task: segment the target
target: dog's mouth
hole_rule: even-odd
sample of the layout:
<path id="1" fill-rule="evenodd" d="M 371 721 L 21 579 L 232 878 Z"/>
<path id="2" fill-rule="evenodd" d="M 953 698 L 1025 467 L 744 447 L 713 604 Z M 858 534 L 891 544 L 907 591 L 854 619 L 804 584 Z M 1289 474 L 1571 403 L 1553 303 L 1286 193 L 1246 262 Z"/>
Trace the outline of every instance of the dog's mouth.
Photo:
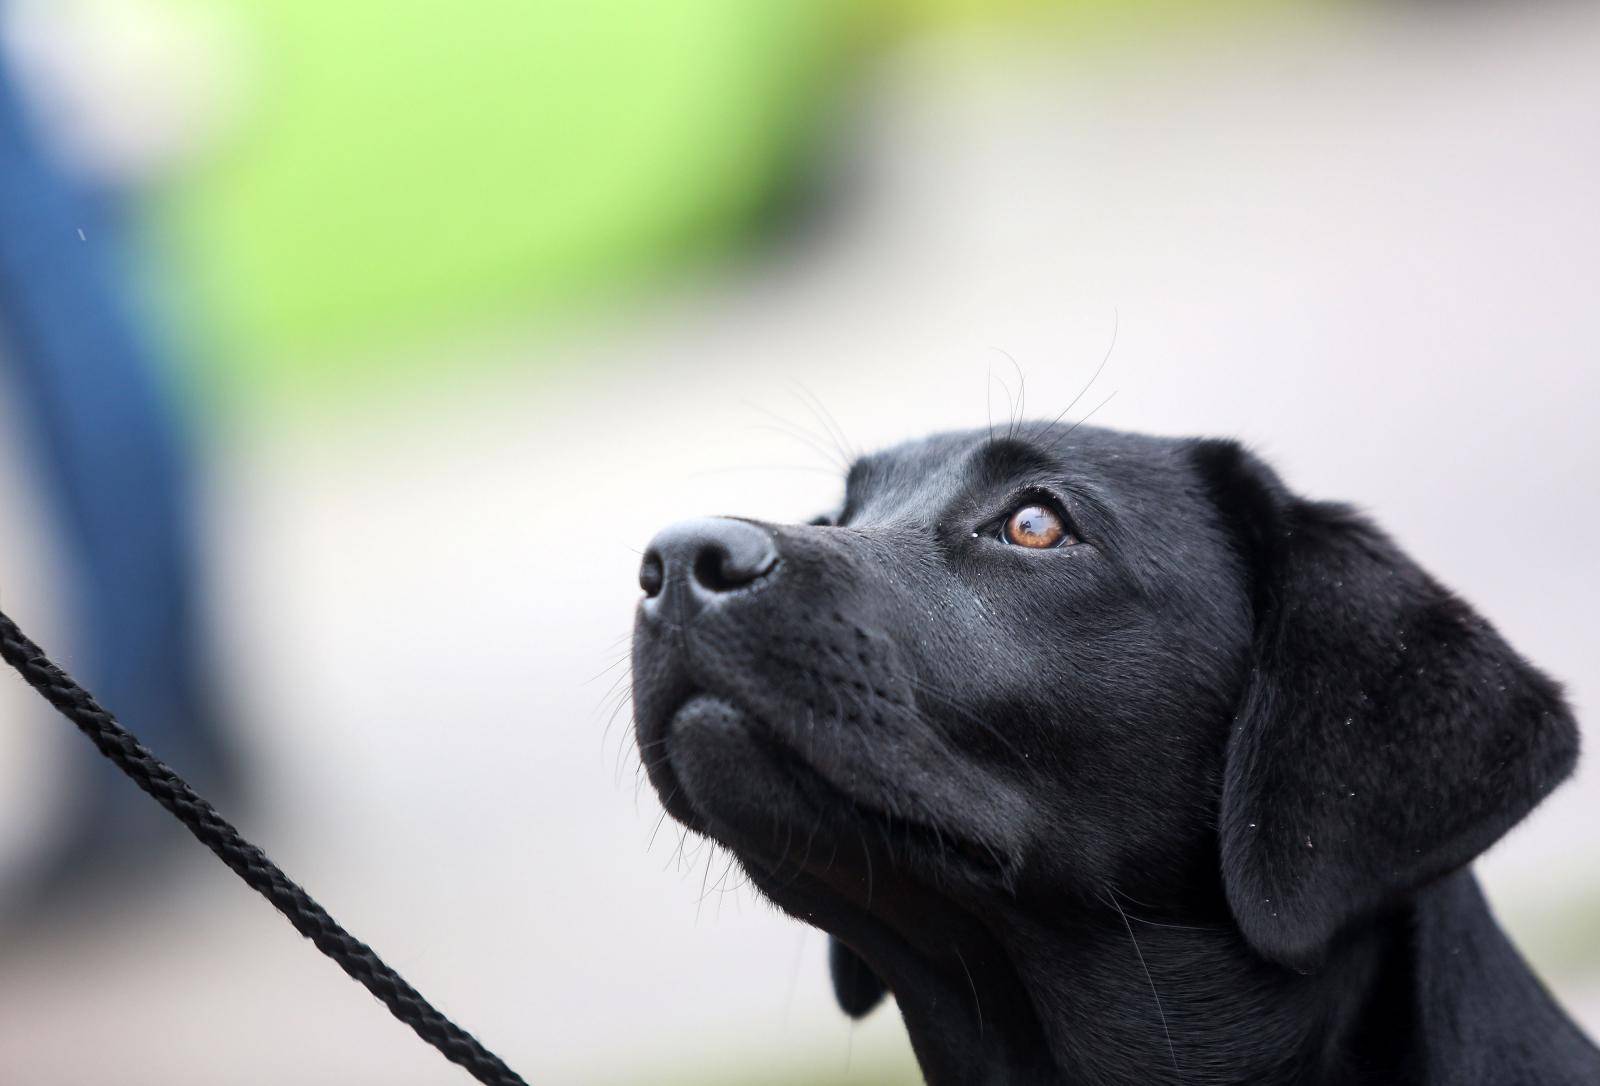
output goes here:
<path id="1" fill-rule="evenodd" d="M 1008 883 L 1009 866 L 1004 851 L 952 826 L 890 807 L 891 800 L 869 796 L 849 771 L 833 765 L 824 770 L 778 727 L 723 696 L 694 690 L 669 714 L 661 741 L 671 780 L 662 796 L 673 816 L 775 874 L 805 870 L 831 883 L 857 884 L 864 874 L 869 898 L 874 866 L 880 879 L 888 869 L 947 883 L 953 874 L 980 884 Z"/>

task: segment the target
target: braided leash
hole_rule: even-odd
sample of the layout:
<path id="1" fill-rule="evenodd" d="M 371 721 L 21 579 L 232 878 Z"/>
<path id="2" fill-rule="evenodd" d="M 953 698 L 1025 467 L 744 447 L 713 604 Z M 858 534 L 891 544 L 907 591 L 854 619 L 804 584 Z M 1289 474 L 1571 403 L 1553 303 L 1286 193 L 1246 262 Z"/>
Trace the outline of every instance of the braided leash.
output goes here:
<path id="1" fill-rule="evenodd" d="M 438 1011 L 367 946 L 353 937 L 258 848 L 247 841 L 178 775 L 160 761 L 33 643 L 7 615 L 0 611 L 0 656 L 55 708 L 77 726 L 107 758 L 178 819 L 227 866 L 282 913 L 297 930 L 427 1042 L 486 1086 L 526 1086 L 525 1081 L 471 1036 Z"/>

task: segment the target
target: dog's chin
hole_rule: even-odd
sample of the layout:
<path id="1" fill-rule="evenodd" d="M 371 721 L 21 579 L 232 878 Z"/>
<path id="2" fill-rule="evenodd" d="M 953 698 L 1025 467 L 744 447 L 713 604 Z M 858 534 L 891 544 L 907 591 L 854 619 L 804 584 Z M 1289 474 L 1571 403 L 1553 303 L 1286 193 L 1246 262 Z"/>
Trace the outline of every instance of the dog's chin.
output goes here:
<path id="1" fill-rule="evenodd" d="M 787 880 L 805 873 L 845 897 L 871 905 L 875 878 L 880 892 L 886 883 L 897 883 L 909 893 L 916 884 L 994 886 L 1005 882 L 996 852 L 953 835 L 884 814 L 876 805 L 849 795 L 750 714 L 724 698 L 696 693 L 671 715 L 665 745 L 675 794 L 667 804 L 673 817 L 731 849 L 755 876 L 764 873 Z"/>
<path id="2" fill-rule="evenodd" d="M 792 839 L 797 824 L 817 817 L 814 801 L 800 791 L 788 756 L 760 733 L 756 720 L 729 700 L 706 694 L 695 694 L 671 715 L 666 738 L 667 759 L 679 794 L 668 805 L 674 816 L 696 830 L 709 834 L 744 858 L 756 857 L 771 865 L 783 862 L 786 839 Z"/>

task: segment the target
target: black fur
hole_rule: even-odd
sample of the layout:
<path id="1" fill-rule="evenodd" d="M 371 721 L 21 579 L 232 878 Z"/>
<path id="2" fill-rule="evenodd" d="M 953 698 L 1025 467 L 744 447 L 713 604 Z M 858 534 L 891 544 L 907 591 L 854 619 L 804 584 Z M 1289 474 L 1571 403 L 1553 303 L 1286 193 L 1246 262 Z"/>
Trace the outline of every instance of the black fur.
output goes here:
<path id="1" fill-rule="evenodd" d="M 892 990 L 930 1084 L 1279 1084 L 1438 1086 L 1600 1083 L 1600 1054 L 1566 1018 L 1494 924 L 1467 866 L 1572 771 L 1578 734 L 1557 687 L 1350 508 L 1295 498 L 1269 469 L 1236 445 L 1037 425 L 998 438 L 982 432 L 940 435 L 858 461 L 837 516 L 806 526 L 711 520 L 669 530 L 648 553 L 634 647 L 636 730 L 649 775 L 672 816 L 729 847 L 767 897 L 834 936 L 829 962 L 842 1008 L 859 1017 Z M 1081 541 L 1039 552 L 1004 543 L 1001 525 L 1020 503 L 1058 506 Z"/>

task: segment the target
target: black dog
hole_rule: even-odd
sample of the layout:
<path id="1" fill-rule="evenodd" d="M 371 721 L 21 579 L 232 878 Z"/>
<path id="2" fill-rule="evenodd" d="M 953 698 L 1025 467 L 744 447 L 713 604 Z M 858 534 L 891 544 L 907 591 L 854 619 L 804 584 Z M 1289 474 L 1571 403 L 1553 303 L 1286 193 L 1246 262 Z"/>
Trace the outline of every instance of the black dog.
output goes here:
<path id="1" fill-rule="evenodd" d="M 637 740 L 651 779 L 672 816 L 732 849 L 757 887 L 785 910 L 831 933 L 834 985 L 845 1011 L 862 1016 L 892 990 L 930 1084 L 1599 1084 L 1600 1053 L 1561 1011 L 1496 925 L 1467 866 L 1572 771 L 1578 734 L 1558 688 L 1349 507 L 1296 498 L 1266 466 L 1234 444 L 1037 425 L 1000 437 L 983 432 L 940 435 L 857 462 L 839 514 L 801 527 L 712 518 L 667 528 L 646 552 L 633 653 Z"/>

